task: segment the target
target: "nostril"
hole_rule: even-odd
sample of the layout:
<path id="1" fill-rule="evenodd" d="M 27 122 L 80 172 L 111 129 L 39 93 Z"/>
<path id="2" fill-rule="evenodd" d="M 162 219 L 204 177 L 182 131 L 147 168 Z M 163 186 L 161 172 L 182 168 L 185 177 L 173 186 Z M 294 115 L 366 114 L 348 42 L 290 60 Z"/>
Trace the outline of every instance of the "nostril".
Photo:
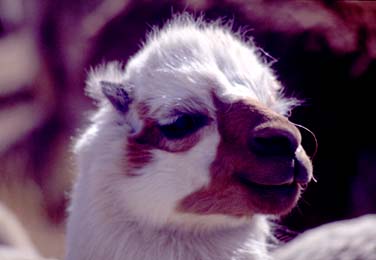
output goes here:
<path id="1" fill-rule="evenodd" d="M 254 149 L 258 152 L 262 154 L 269 155 L 281 155 L 290 154 L 293 150 L 292 146 L 290 142 L 286 137 L 280 136 L 275 136 L 271 137 L 258 137 L 254 138 L 253 145 L 255 146 Z"/>
<path id="2" fill-rule="evenodd" d="M 290 156 L 294 154 L 299 144 L 298 137 L 292 132 L 288 130 L 282 129 L 267 128 L 263 128 L 258 130 L 254 132 L 250 140 L 250 149 L 254 152 L 259 155 L 272 156 Z"/>

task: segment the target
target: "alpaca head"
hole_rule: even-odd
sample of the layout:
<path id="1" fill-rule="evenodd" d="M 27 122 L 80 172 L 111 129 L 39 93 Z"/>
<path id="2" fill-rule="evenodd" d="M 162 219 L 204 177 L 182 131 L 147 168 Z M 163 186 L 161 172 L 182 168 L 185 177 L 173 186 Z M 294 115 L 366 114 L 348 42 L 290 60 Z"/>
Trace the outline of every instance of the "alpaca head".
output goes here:
<path id="1" fill-rule="evenodd" d="M 295 204 L 302 189 L 311 179 L 312 169 L 310 161 L 301 145 L 301 137 L 297 128 L 285 117 L 296 101 L 282 96 L 281 87 L 268 66 L 263 63 L 258 54 L 257 48 L 243 41 L 228 30 L 217 26 L 195 21 L 185 17 L 178 19 L 166 26 L 163 30 L 154 32 L 140 51 L 124 66 L 117 63 L 111 63 L 93 70 L 88 80 L 88 93 L 97 101 L 99 109 L 92 119 L 93 123 L 77 142 L 76 149 L 80 170 L 88 177 L 79 189 L 90 189 L 93 202 L 91 207 L 97 207 L 98 212 L 116 208 L 116 215 L 154 226 L 202 227 L 208 229 L 217 226 L 239 225 L 256 214 L 286 214 Z"/>

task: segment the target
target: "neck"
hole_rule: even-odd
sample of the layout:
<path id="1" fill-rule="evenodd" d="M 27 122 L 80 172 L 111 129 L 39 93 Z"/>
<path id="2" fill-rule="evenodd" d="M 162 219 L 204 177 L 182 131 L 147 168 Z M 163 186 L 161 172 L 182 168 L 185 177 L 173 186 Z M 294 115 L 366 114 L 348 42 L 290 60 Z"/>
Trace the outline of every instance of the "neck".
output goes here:
<path id="1" fill-rule="evenodd" d="M 264 218 L 256 216 L 248 223 L 238 227 L 218 230 L 214 231 L 205 231 L 183 232 L 178 230 L 162 229 L 157 229 L 140 225 L 135 222 L 130 222 L 114 223 L 94 228 L 86 229 L 86 233 L 79 234 L 75 239 L 80 240 L 70 245 L 71 249 L 67 258 L 69 260 L 100 260 L 104 259 L 119 260 L 212 260 L 259 260 L 269 259 L 266 255 L 266 223 Z M 87 229 L 91 231 L 89 235 Z"/>

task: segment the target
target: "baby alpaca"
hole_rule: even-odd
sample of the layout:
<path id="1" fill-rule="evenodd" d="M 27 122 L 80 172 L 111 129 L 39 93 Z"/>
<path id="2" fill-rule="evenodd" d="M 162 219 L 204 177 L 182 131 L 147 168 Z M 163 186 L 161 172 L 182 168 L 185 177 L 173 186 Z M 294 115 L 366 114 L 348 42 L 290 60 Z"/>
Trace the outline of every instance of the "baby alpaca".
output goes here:
<path id="1" fill-rule="evenodd" d="M 301 145 L 301 136 L 298 130 L 285 116 L 295 104 L 294 99 L 283 98 L 281 87 L 269 67 L 261 61 L 256 47 L 245 42 L 227 28 L 194 20 L 186 16 L 180 16 L 150 36 L 143 48 L 125 66 L 115 63 L 104 65 L 92 71 L 87 82 L 87 93 L 96 100 L 99 108 L 91 119 L 91 125 L 77 140 L 75 147 L 79 176 L 73 191 L 67 233 L 67 260 L 218 260 L 267 259 L 266 240 L 269 234 L 267 216 L 285 214 L 296 204 L 302 190 L 311 179 L 312 169 L 311 163 Z"/>

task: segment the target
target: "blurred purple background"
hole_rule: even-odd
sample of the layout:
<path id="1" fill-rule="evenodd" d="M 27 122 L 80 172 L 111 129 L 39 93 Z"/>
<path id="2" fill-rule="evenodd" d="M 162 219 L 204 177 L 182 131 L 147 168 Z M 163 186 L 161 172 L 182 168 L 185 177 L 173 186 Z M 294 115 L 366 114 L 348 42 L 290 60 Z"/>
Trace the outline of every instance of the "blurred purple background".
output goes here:
<path id="1" fill-rule="evenodd" d="M 307 127 L 314 132 L 318 140 L 318 152 L 314 159 L 314 172 L 317 182 L 311 184 L 295 210 L 283 218 L 281 223 L 293 231 L 299 232 L 328 222 L 376 212 L 376 153 L 375 98 L 373 93 L 376 81 L 376 1 L 300 1 L 192 0 L 180 1 L 122 0 L 0 0 L 0 201 L 13 210 L 31 235 L 33 241 L 44 255 L 62 258 L 64 250 L 64 236 L 65 210 L 74 172 L 73 162 L 70 151 L 72 139 L 85 124 L 85 116 L 93 107 L 92 103 L 84 94 L 84 81 L 89 68 L 103 62 L 116 59 L 124 62 L 139 49 L 146 33 L 155 25 L 160 26 L 170 18 L 172 14 L 184 11 L 197 15 L 204 14 L 207 21 L 221 18 L 233 21 L 234 30 L 242 29 L 247 37 L 252 37 L 258 46 L 271 56 L 269 60 L 289 94 L 305 100 L 305 104 L 294 111 L 290 120 Z M 304 134 L 307 149 L 313 153 L 314 145 L 311 136 Z"/>

